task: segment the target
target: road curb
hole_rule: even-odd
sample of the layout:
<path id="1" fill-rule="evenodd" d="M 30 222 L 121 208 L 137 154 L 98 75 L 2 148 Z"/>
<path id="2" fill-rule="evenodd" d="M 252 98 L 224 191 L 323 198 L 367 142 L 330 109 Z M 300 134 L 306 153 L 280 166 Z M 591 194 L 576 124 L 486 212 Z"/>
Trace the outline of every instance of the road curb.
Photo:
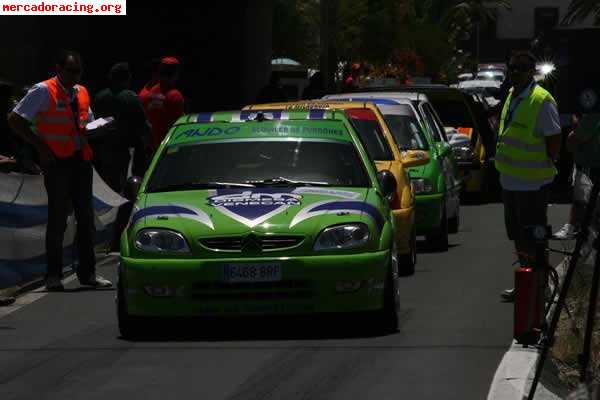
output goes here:
<path id="1" fill-rule="evenodd" d="M 523 400 L 527 398 L 535 373 L 536 366 L 540 356 L 540 351 L 535 347 L 526 348 L 519 344 L 513 341 L 510 348 L 505 354 L 495 373 L 488 395 L 487 400 L 513 400 L 511 399 Z M 551 380 L 548 376 L 548 374 L 543 372 L 536 391 L 535 399 L 548 400 L 559 400 L 564 398 L 563 396 L 556 394 L 543 383 Z M 561 281 L 566 271 L 566 259 L 565 259 L 555 267 L 560 277 Z M 550 307 L 550 316 L 554 312 L 555 304 Z M 547 358 L 547 363 L 551 358 Z"/>
<path id="2" fill-rule="evenodd" d="M 525 348 L 514 340 L 509 350 L 505 353 L 501 362 L 494 376 L 487 398 L 487 400 L 522 400 L 527 398 L 535 372 L 535 369 L 540 356 L 539 350 L 533 347 Z M 553 391 L 544 385 L 544 375 L 537 387 L 535 398 L 537 400 L 559 400 L 565 398 L 553 392 Z"/>

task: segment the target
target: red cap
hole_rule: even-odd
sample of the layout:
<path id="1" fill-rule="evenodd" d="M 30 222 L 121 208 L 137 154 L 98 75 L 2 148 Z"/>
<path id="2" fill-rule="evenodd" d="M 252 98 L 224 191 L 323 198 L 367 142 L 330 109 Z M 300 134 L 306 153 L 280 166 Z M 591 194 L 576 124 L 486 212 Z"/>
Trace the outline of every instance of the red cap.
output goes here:
<path id="1" fill-rule="evenodd" d="M 177 65 L 179 64 L 179 60 L 177 58 L 173 57 L 165 57 L 161 59 L 161 64 L 172 65 Z"/>

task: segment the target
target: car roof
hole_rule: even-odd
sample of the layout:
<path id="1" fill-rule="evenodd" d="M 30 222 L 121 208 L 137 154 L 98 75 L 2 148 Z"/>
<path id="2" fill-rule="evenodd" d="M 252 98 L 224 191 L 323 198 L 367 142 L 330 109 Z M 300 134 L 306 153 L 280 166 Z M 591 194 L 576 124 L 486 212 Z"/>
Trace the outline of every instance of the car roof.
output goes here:
<path id="1" fill-rule="evenodd" d="M 259 110 L 267 110 L 278 109 L 291 111 L 294 110 L 301 110 L 305 112 L 309 110 L 333 110 L 337 109 L 340 110 L 352 108 L 368 108 L 374 110 L 378 108 L 370 101 L 354 101 L 350 102 L 344 101 L 318 99 L 316 100 L 308 100 L 277 103 L 254 104 L 244 107 L 244 110 L 250 110 L 254 111 Z"/>
<path id="2" fill-rule="evenodd" d="M 407 104 L 411 104 L 411 100 L 403 96 L 394 96 L 387 93 L 381 93 L 381 97 L 379 93 L 350 93 L 346 94 L 327 95 L 322 98 L 325 100 L 333 100 L 351 102 L 371 102 L 377 105 L 388 105 Z"/>
<path id="3" fill-rule="evenodd" d="M 501 86 L 501 82 L 493 80 L 482 80 L 474 79 L 476 80 L 471 80 L 463 81 L 458 84 L 458 89 L 465 88 L 500 88 Z"/>
<path id="4" fill-rule="evenodd" d="M 347 98 L 349 97 L 353 99 L 358 98 L 374 102 L 377 98 L 381 101 L 389 100 L 396 101 L 428 101 L 427 94 L 416 92 L 401 92 L 383 91 L 379 92 L 375 91 L 364 91 L 366 92 L 345 93 L 333 95 L 330 95 L 323 97 L 328 99 Z"/>
<path id="5" fill-rule="evenodd" d="M 404 93 L 409 92 L 423 94 L 462 94 L 458 89 L 450 87 L 446 85 L 436 84 L 431 84 L 429 85 L 402 85 L 391 87 L 367 88 L 361 89 L 360 92 L 387 92 Z"/>
<path id="6" fill-rule="evenodd" d="M 174 126 L 190 124 L 211 123 L 219 122 L 230 123 L 237 123 L 255 120 L 260 120 L 258 113 L 262 114 L 265 120 L 347 120 L 345 114 L 331 110 L 318 109 L 304 110 L 269 109 L 262 113 L 258 110 L 224 111 L 193 114 L 184 115 L 177 120 Z"/>

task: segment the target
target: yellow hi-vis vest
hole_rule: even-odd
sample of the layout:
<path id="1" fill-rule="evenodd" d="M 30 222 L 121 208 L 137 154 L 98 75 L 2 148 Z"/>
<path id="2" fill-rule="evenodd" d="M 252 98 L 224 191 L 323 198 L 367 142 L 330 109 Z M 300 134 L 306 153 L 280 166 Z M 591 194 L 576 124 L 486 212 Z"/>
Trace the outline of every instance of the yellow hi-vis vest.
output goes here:
<path id="1" fill-rule="evenodd" d="M 535 181 L 553 178 L 558 172 L 547 153 L 545 137 L 538 137 L 535 133 L 538 114 L 543 104 L 546 100 L 556 103 L 551 94 L 537 84 L 533 89 L 529 97 L 523 99 L 513 113 L 513 117 L 505 130 L 505 123 L 514 91 L 511 90 L 502 110 L 495 162 L 496 169 L 501 173 L 518 179 Z"/>

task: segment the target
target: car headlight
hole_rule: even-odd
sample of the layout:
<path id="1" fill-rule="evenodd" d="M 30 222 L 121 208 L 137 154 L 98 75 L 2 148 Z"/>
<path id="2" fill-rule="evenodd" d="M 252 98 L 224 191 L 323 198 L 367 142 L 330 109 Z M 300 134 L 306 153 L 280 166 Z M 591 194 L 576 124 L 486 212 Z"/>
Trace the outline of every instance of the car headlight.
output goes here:
<path id="1" fill-rule="evenodd" d="M 355 223 L 351 224 L 340 225 L 327 228 L 321 232 L 314 246 L 314 250 L 322 250 L 347 249 L 360 246 L 364 244 L 368 241 L 370 234 L 368 226 L 362 223 Z"/>
<path id="2" fill-rule="evenodd" d="M 190 250 L 184 237 L 179 233 L 173 231 L 162 229 L 144 229 L 137 233 L 135 241 L 135 247 L 140 250 L 148 252 L 165 253 L 189 253 Z"/>
<path id="3" fill-rule="evenodd" d="M 472 160 L 476 157 L 473 151 L 470 147 L 466 146 L 461 146 L 459 147 L 453 147 L 452 149 L 455 156 L 458 160 Z"/>
<path id="4" fill-rule="evenodd" d="M 420 178 L 421 179 L 411 179 L 412 187 L 413 185 L 413 190 L 415 194 L 421 194 L 433 192 L 433 186 L 431 182 L 429 180 Z"/>

